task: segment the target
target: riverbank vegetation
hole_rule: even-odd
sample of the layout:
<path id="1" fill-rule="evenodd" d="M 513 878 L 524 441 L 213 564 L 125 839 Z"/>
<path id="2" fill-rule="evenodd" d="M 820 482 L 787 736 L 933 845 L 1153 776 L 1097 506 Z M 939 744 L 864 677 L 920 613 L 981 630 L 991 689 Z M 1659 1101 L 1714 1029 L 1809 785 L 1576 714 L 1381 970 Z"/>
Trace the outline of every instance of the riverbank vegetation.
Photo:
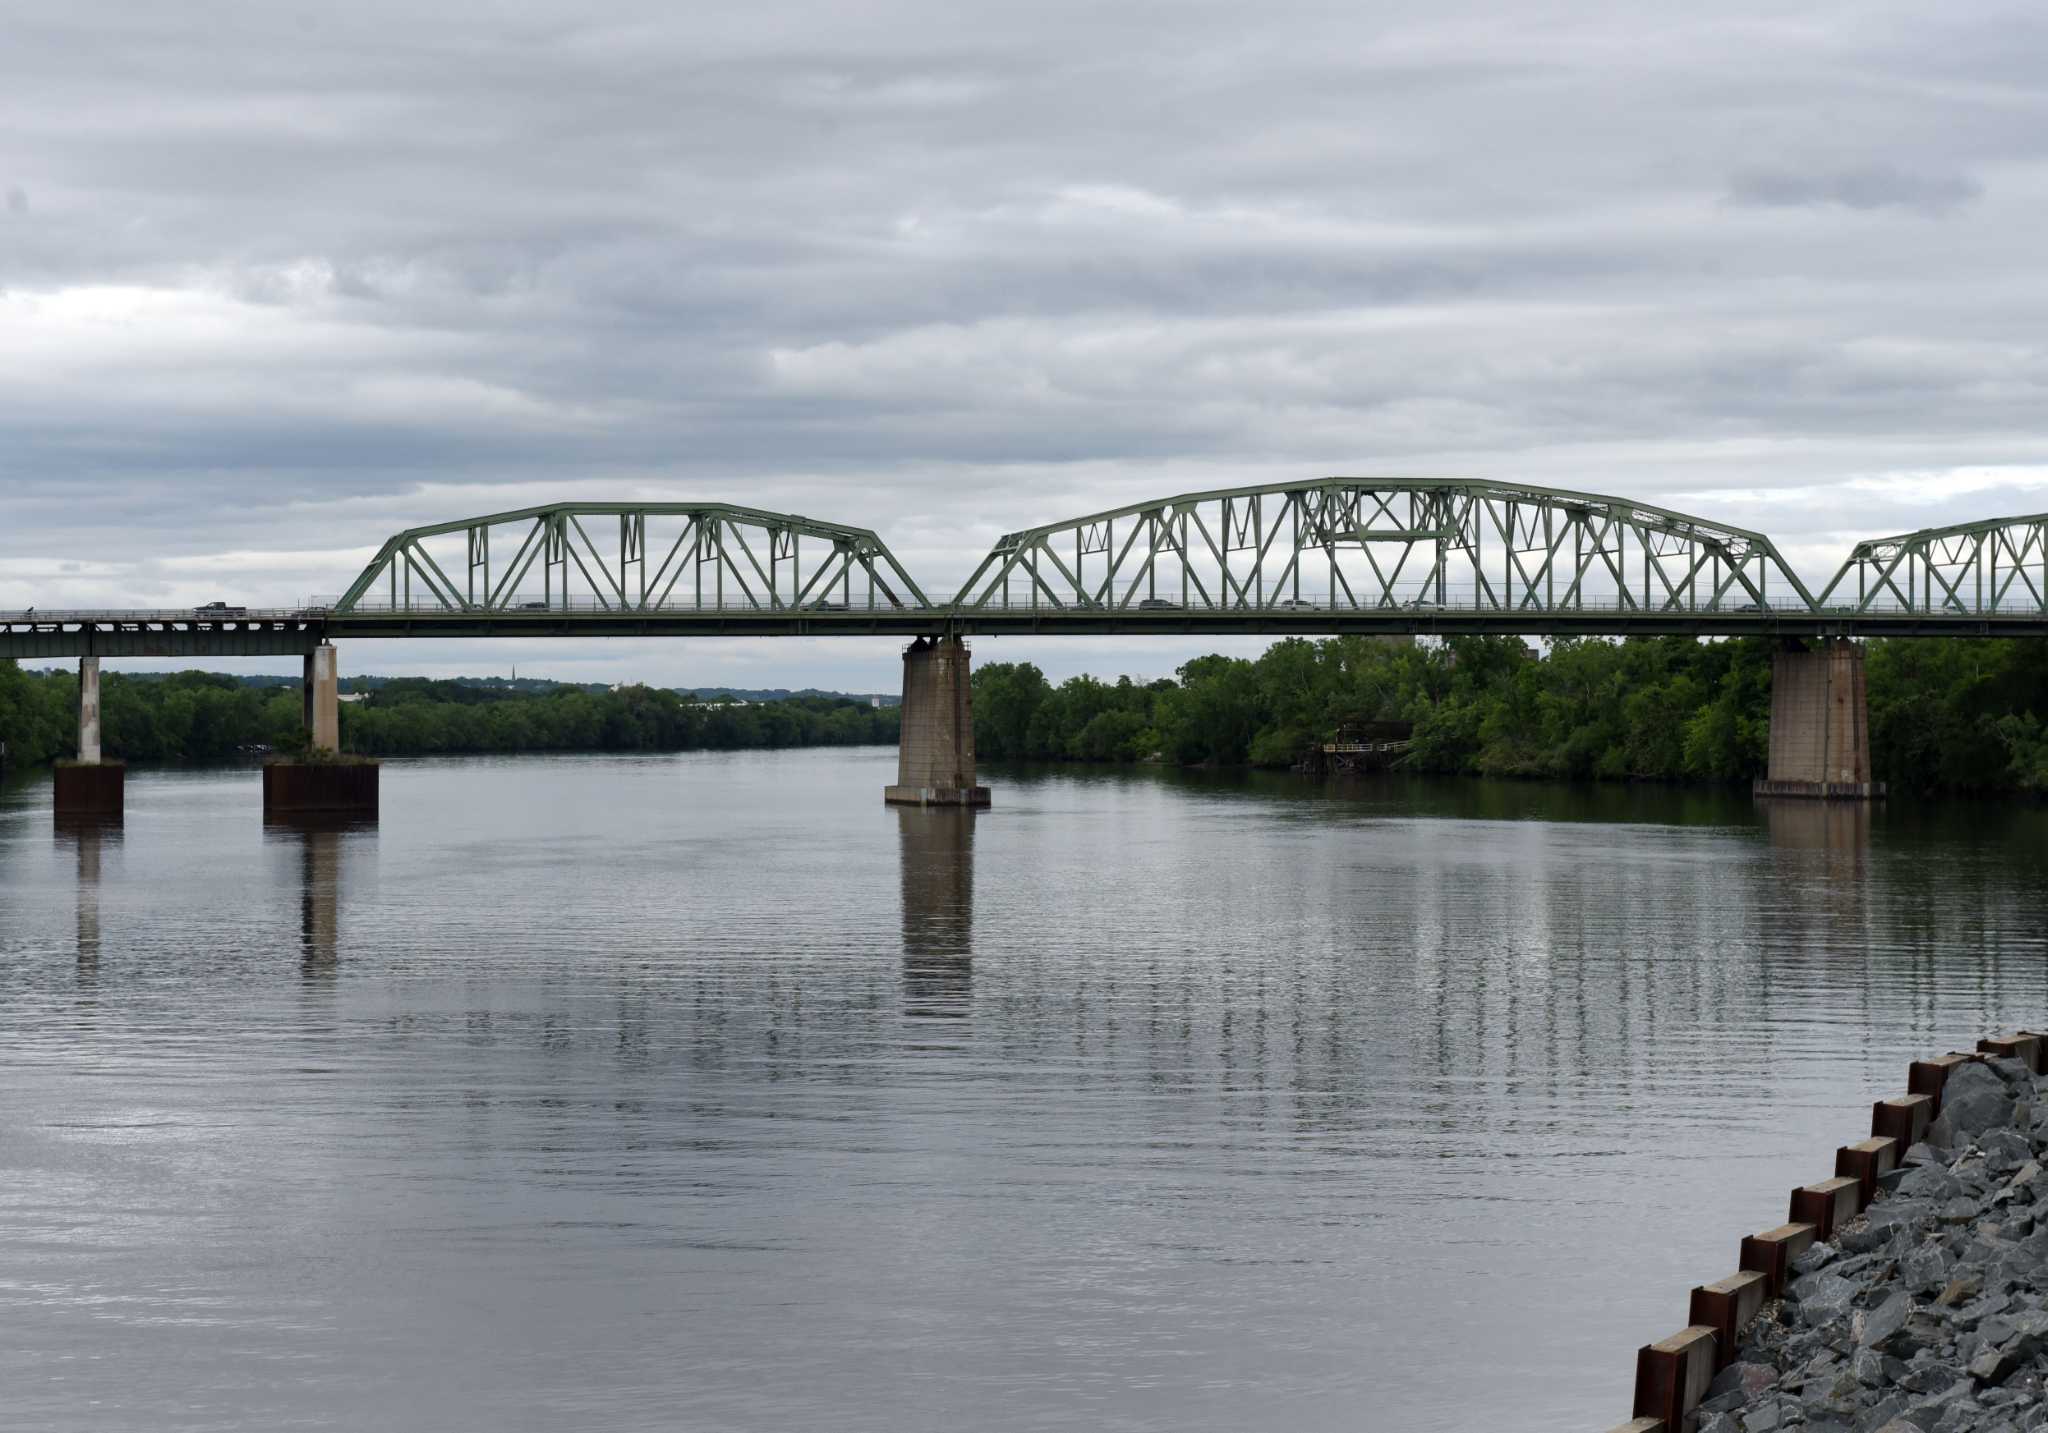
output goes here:
<path id="1" fill-rule="evenodd" d="M 806 696 L 765 703 L 700 702 L 667 690 L 636 686 L 596 692 L 569 685 L 542 692 L 503 691 L 467 682 L 394 679 L 341 708 L 342 744 L 347 751 L 373 756 L 449 753 L 591 750 L 655 751 L 894 743 L 899 712 L 841 698 Z M 103 747 L 109 756 L 142 761 L 217 760 L 269 750 L 289 753 L 304 746 L 299 688 L 255 685 L 231 676 L 193 671 L 158 677 L 108 673 L 102 683 Z M 0 734 L 15 765 L 40 764 L 71 752 L 75 738 L 76 679 L 70 672 L 24 672 L 0 662 Z"/>
<path id="2" fill-rule="evenodd" d="M 1413 723 L 1413 745 L 1401 759 L 1401 769 L 1449 774 L 1576 779 L 1744 782 L 1765 772 L 1773 644 L 1766 639 L 1559 640 L 1540 653 L 1518 638 L 1456 638 L 1429 646 L 1354 638 L 1280 641 L 1255 660 L 1208 656 L 1186 664 L 1172 681 L 1108 683 L 1081 676 L 1053 686 L 1030 664 L 986 663 L 974 675 L 977 749 L 983 757 L 1287 766 L 1345 729 L 1388 721 Z M 1866 668 L 1874 772 L 1899 790 L 2048 791 L 2048 643 L 2021 640 L 1879 641 L 1868 644 Z"/>
<path id="3" fill-rule="evenodd" d="M 1030 663 L 981 663 L 973 674 L 977 747 L 982 757 L 1286 767 L 1343 730 L 1386 721 L 1412 723 L 1413 743 L 1401 766 L 1417 772 L 1568 779 L 1746 782 L 1766 768 L 1773 644 L 1765 639 L 1560 640 L 1540 651 L 1515 638 L 1457 638 L 1431 646 L 1357 638 L 1279 641 L 1256 660 L 1207 655 L 1185 664 L 1174 679 L 1104 681 L 1082 675 L 1054 686 Z M 820 695 L 744 704 L 707 703 L 658 688 L 507 690 L 482 683 L 393 678 L 342 710 L 344 748 L 369 755 L 566 750 L 671 750 L 888 743 L 897 740 L 898 709 Z M 2021 640 L 1877 641 L 1868 644 L 1866 665 L 1873 770 L 1896 789 L 2048 793 L 2048 642 Z M 264 688 L 232 677 L 188 671 L 168 676 L 108 675 L 102 688 L 107 754 L 132 760 L 206 760 L 262 748 L 290 751 L 303 742 L 297 686 Z M 0 732 L 17 764 L 43 763 L 71 751 L 76 680 L 67 672 L 29 673 L 0 662 Z"/>

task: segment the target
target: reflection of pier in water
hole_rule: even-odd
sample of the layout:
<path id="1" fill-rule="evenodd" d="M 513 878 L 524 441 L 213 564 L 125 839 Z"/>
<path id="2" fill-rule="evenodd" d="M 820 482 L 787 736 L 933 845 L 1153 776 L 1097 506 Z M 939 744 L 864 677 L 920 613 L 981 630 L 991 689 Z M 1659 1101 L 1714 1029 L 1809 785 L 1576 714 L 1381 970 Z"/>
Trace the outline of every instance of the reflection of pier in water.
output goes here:
<path id="1" fill-rule="evenodd" d="M 1878 913 L 1872 901 L 1883 884 L 1875 879 L 1871 852 L 1873 812 L 1879 808 L 1872 801 L 1767 798 L 1756 801 L 1773 849 L 1796 854 L 1779 862 L 1780 881 L 1790 883 L 1796 897 L 1773 909 L 1777 940 L 1810 950 L 1853 948 L 1867 950 L 1879 936 Z M 1903 913 L 1889 924 L 1894 935 L 1925 927 L 1925 917 Z"/>
<path id="2" fill-rule="evenodd" d="M 72 845 L 76 855 L 76 958 L 80 981 L 89 981 L 97 975 L 102 942 L 100 904 L 103 845 L 119 845 L 124 835 L 120 819 L 102 820 L 83 818 L 58 821 L 55 834 L 60 845 Z"/>
<path id="3" fill-rule="evenodd" d="M 337 958 L 339 931 L 339 899 L 346 836 L 353 831 L 376 829 L 373 824 L 305 819 L 266 823 L 266 837 L 297 843 L 299 855 L 301 959 L 304 972 L 310 977 L 331 975 Z"/>
<path id="4" fill-rule="evenodd" d="M 1862 868 L 1871 840 L 1873 802 L 1863 800 L 1780 799 L 1759 799 L 1772 847 L 1821 851 L 1828 853 L 1830 870 L 1845 873 Z"/>
<path id="5" fill-rule="evenodd" d="M 968 1015 L 972 992 L 973 811 L 970 807 L 895 807 L 899 823 L 901 864 L 904 1014 L 920 1019 L 961 1019 Z"/>

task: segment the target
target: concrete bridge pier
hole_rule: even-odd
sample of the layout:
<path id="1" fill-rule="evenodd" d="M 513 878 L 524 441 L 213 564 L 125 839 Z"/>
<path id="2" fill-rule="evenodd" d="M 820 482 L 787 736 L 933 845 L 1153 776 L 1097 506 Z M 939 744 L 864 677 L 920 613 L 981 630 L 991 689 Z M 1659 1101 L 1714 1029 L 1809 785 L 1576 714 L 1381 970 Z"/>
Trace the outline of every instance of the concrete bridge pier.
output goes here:
<path id="1" fill-rule="evenodd" d="M 340 747 L 337 650 L 330 644 L 321 643 L 303 657 L 303 680 L 302 691 L 304 722 L 310 752 L 338 752 Z"/>
<path id="2" fill-rule="evenodd" d="M 970 652 L 959 637 L 928 638 L 920 636 L 905 651 L 898 782 L 885 788 L 885 803 L 924 806 L 988 806 L 991 800 L 989 788 L 976 784 L 970 677 Z"/>
<path id="3" fill-rule="evenodd" d="M 75 761 L 60 763 L 55 770 L 54 789 L 55 814 L 59 820 L 119 821 L 125 814 L 125 766 L 118 762 L 104 762 L 101 747 L 101 677 L 99 656 L 89 655 L 79 658 L 77 755 Z"/>
<path id="4" fill-rule="evenodd" d="M 1874 782 L 1871 775 L 1863 648 L 1848 639 L 1825 639 L 1812 648 L 1792 643 L 1774 657 L 1767 776 L 1753 783 L 1754 796 L 1865 800 L 1884 797 L 1884 783 Z"/>
<path id="5" fill-rule="evenodd" d="M 266 822 L 312 816 L 345 820 L 376 820 L 379 806 L 379 766 L 375 761 L 341 756 L 340 747 L 337 650 L 324 641 L 305 654 L 303 669 L 303 709 L 308 751 L 302 760 L 275 760 L 264 765 L 263 804 Z"/>

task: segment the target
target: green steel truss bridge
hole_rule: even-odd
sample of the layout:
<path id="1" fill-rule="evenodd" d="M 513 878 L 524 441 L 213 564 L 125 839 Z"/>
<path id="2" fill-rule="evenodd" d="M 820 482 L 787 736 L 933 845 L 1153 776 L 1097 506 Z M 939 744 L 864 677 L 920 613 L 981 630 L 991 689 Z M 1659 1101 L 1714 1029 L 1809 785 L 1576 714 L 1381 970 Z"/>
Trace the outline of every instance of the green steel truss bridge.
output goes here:
<path id="1" fill-rule="evenodd" d="M 1190 493 L 1005 534 L 951 596 L 931 597 L 872 529 L 717 503 L 561 503 L 411 529 L 391 537 L 343 594 L 292 608 L 0 612 L 0 657 L 283 655 L 345 638 L 823 635 L 961 636 L 1019 634 L 1765 634 L 1789 637 L 2048 635 L 2048 514 L 2003 518 L 1861 542 L 1816 596 L 1764 534 L 1623 498 L 1468 479 L 1336 477 L 1307 482 Z"/>

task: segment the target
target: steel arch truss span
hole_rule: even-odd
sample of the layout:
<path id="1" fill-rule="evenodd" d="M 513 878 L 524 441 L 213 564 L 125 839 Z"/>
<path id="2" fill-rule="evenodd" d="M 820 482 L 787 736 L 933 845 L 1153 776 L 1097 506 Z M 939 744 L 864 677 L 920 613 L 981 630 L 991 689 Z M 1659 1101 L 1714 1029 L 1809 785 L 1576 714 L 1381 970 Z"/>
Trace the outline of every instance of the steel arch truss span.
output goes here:
<path id="1" fill-rule="evenodd" d="M 564 503 L 412 529 L 392 537 L 331 609 L 337 615 L 384 612 L 427 615 L 570 612 L 619 615 L 706 611 L 752 613 L 926 610 L 930 602 L 873 531 L 791 515 L 720 504 L 624 504 Z"/>
<path id="2" fill-rule="evenodd" d="M 1848 580 L 1854 573 L 1854 612 L 1885 609 L 1931 614 L 2048 616 L 2048 513 L 1926 530 L 1859 543 L 1821 597 L 1849 608 Z"/>
<path id="3" fill-rule="evenodd" d="M 1427 610 L 1529 615 L 1610 612 L 1639 615 L 1813 610 L 1816 602 L 1765 535 L 1615 497 L 1481 481 L 1360 477 L 1188 494 L 1004 536 L 955 598 L 961 615 L 1002 610 L 1243 612 Z"/>

